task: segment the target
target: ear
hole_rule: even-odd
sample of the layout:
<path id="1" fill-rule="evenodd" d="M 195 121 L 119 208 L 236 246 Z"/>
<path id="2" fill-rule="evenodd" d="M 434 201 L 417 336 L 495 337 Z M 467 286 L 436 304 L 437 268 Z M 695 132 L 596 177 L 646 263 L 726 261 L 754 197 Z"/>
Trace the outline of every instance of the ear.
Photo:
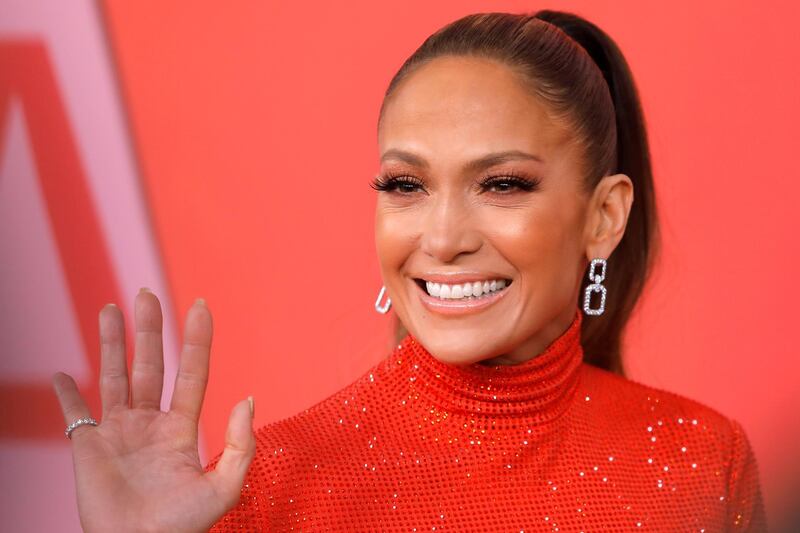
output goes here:
<path id="1" fill-rule="evenodd" d="M 634 197 L 633 184 L 629 177 L 624 174 L 616 174 L 603 177 L 596 186 L 588 206 L 589 211 L 587 215 L 585 233 L 586 253 L 589 260 L 597 257 L 608 258 L 621 240 L 624 234 Z"/>

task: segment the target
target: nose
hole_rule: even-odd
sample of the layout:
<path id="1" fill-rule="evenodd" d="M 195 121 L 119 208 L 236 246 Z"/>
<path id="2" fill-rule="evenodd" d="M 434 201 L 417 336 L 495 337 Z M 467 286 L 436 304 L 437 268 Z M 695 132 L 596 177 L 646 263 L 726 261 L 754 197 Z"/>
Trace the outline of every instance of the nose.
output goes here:
<path id="1" fill-rule="evenodd" d="M 450 195 L 437 195 L 428 202 L 428 207 L 424 215 L 420 217 L 420 247 L 423 252 L 443 263 L 453 262 L 459 255 L 473 253 L 480 248 L 482 241 L 480 233 L 476 227 L 476 219 L 465 202 Z"/>

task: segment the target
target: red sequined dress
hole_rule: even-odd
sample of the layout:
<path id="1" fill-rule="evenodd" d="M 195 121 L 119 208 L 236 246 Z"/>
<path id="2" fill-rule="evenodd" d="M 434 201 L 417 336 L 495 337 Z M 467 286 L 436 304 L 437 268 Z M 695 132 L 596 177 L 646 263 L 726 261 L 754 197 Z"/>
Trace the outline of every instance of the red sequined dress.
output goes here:
<path id="1" fill-rule="evenodd" d="M 410 335 L 356 381 L 299 414 L 257 429 L 257 449 L 238 502 L 210 531 L 229 531 L 546 532 L 644 531 L 675 532 L 766 531 L 766 522 L 756 461 L 741 424 L 696 401 L 638 383 L 583 362 L 579 333 L 583 314 L 579 309 L 571 326 L 541 354 L 521 364 L 456 366 L 440 362 Z M 219 454 L 206 467 L 213 470 Z"/>

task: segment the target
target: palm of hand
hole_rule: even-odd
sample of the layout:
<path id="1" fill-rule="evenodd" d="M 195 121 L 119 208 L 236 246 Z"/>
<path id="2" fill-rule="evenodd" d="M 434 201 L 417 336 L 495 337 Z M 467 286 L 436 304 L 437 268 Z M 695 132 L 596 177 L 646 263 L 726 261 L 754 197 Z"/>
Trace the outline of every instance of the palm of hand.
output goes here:
<path id="1" fill-rule="evenodd" d="M 84 531 L 205 531 L 238 500 L 238 493 L 255 450 L 255 442 L 251 427 L 252 416 L 246 401 L 237 403 L 231 414 L 225 449 L 215 471 L 204 473 L 197 449 L 197 423 L 207 380 L 211 335 L 211 316 L 205 304 L 195 303 L 187 316 L 180 366 L 169 412 L 159 410 L 163 382 L 163 354 L 161 348 L 161 318 L 159 302 L 153 293 L 145 292 L 136 297 L 137 341 L 132 370 L 130 407 L 128 400 L 128 381 L 122 315 L 116 306 L 106 306 L 100 313 L 101 335 L 101 372 L 100 387 L 104 413 L 100 426 L 80 426 L 71 433 L 79 512 Z M 67 423 L 89 414 L 71 376 L 58 372 L 54 377 L 54 385 Z"/>

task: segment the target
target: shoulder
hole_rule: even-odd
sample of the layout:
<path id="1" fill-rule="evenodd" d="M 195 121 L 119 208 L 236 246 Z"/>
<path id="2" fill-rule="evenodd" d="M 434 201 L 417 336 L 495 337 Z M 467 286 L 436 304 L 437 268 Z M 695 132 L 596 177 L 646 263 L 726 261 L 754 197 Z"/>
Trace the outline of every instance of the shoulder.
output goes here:
<path id="1" fill-rule="evenodd" d="M 582 369 L 582 386 L 595 404 L 611 414 L 625 414 L 624 418 L 636 422 L 655 422 L 656 426 L 663 427 L 668 421 L 678 426 L 701 428 L 711 431 L 728 441 L 734 437 L 734 432 L 739 423 L 716 409 L 704 403 L 684 395 L 640 382 L 585 363 Z"/>
<path id="2" fill-rule="evenodd" d="M 631 448 L 644 453 L 649 457 L 661 457 L 686 462 L 693 469 L 703 468 L 723 480 L 734 482 L 739 470 L 754 467 L 755 460 L 748 436 L 739 421 L 704 403 L 681 394 L 646 384 L 585 363 L 582 367 L 579 395 L 576 404 L 578 411 L 597 428 L 608 428 L 607 432 L 600 431 L 600 439 L 604 433 L 613 438 L 624 436 Z"/>
<path id="3" fill-rule="evenodd" d="M 282 528 L 283 515 L 262 512 L 281 502 L 296 503 L 298 496 L 297 487 L 302 486 L 324 497 L 339 489 L 328 482 L 340 466 L 353 464 L 351 456 L 361 450 L 367 435 L 361 430 L 365 423 L 373 427 L 386 422 L 378 409 L 366 408 L 380 403 L 374 398 L 384 398 L 391 395 L 386 377 L 395 371 L 391 358 L 387 357 L 370 367 L 356 379 L 336 392 L 294 415 L 260 426 L 255 430 L 256 452 L 248 469 L 238 504 L 221 518 L 211 531 L 227 531 L 233 526 L 239 528 L 245 525 L 261 530 L 270 530 L 267 525 Z M 204 470 L 213 470 L 221 457 L 221 451 L 209 461 Z"/>
<path id="4" fill-rule="evenodd" d="M 365 438 L 363 428 L 381 426 L 385 421 L 380 408 L 386 404 L 388 397 L 392 395 L 391 385 L 393 381 L 390 377 L 397 367 L 390 356 L 382 359 L 365 370 L 354 380 L 337 391 L 295 414 L 259 427 L 255 431 L 257 446 L 252 468 L 254 479 L 260 473 L 277 478 L 289 479 L 298 476 L 305 476 L 313 472 L 322 459 L 344 456 Z M 270 481 L 273 489 L 280 488 Z"/>
<path id="5" fill-rule="evenodd" d="M 595 443 L 605 450 L 623 450 L 636 465 L 646 463 L 645 473 L 652 466 L 658 474 L 658 487 L 692 487 L 697 497 L 701 494 L 713 495 L 726 510 L 725 520 L 728 527 L 762 532 L 766 523 L 757 462 L 749 439 L 741 423 L 706 404 L 683 395 L 645 384 L 584 363 L 575 407 L 576 417 Z"/>
<path id="6" fill-rule="evenodd" d="M 296 451 L 311 449 L 317 450 L 323 444 L 336 444 L 340 438 L 349 434 L 348 428 L 360 429 L 359 421 L 371 420 L 380 415 L 375 409 L 385 402 L 394 384 L 393 373 L 400 370 L 391 356 L 387 356 L 367 368 L 355 379 L 329 396 L 318 401 L 307 408 L 291 416 L 270 423 L 260 428 L 257 433 L 264 444 L 285 443 L 295 447 Z"/>

